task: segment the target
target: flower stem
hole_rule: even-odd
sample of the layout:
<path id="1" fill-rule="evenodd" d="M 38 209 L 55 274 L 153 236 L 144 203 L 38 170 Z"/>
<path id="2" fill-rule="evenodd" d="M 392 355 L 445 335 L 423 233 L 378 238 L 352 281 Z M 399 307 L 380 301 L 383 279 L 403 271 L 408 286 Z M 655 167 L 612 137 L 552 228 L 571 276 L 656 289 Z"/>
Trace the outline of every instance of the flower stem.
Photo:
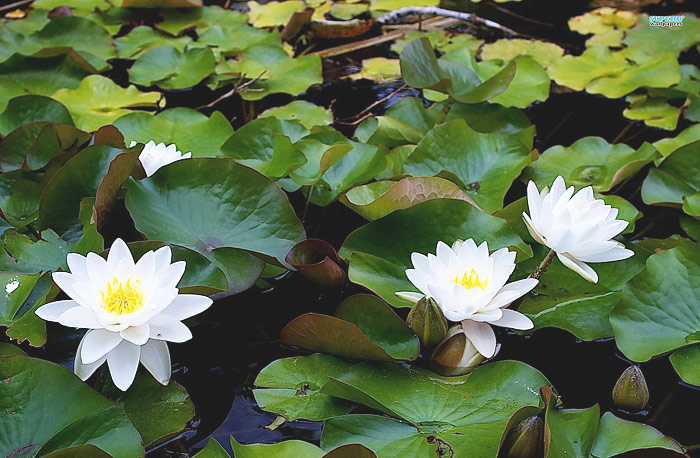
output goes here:
<path id="1" fill-rule="evenodd" d="M 550 249 L 550 250 L 542 261 L 536 269 L 530 276 L 530 278 L 539 279 L 546 271 L 548 267 L 552 261 L 555 255 L 555 251 Z"/>
<path id="2" fill-rule="evenodd" d="M 434 125 L 435 126 L 442 124 L 442 123 L 446 117 L 455 101 L 452 97 L 449 97 L 446 102 L 438 116 Z"/>

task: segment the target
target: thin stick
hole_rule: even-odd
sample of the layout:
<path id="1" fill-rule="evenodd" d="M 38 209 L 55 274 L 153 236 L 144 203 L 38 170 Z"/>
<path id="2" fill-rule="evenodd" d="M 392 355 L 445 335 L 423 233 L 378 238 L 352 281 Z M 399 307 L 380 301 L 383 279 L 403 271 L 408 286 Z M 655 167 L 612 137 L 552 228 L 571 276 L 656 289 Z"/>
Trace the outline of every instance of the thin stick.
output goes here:
<path id="1" fill-rule="evenodd" d="M 307 212 L 309 208 L 310 203 L 314 189 L 314 185 L 311 185 L 309 191 L 306 201 L 302 217 L 302 221 L 305 222 L 306 220 Z"/>
<path id="2" fill-rule="evenodd" d="M 550 249 L 550 250 L 543 260 L 534 272 L 530 276 L 530 278 L 539 279 L 546 271 L 553 259 L 556 254 L 555 251 Z"/>
<path id="3" fill-rule="evenodd" d="M 2 6 L 0 7 L 0 11 L 3 11 L 11 9 L 27 4 L 31 3 L 33 0 L 22 0 L 8 5 Z"/>
<path id="4" fill-rule="evenodd" d="M 398 20 L 404 16 L 413 14 L 441 16 L 454 18 L 463 21 L 472 21 L 488 27 L 495 28 L 511 35 L 521 35 L 509 28 L 490 20 L 482 18 L 474 14 L 460 12 L 434 7 L 416 7 L 410 6 L 401 8 L 381 16 L 377 19 L 378 23 L 383 24 L 393 22 Z"/>
<path id="5" fill-rule="evenodd" d="M 634 124 L 631 120 L 617 136 L 613 139 L 612 144 L 616 144 L 629 130 L 633 125 Z"/>
<path id="6" fill-rule="evenodd" d="M 376 106 L 390 99 L 395 95 L 406 88 L 408 87 L 404 84 L 388 95 L 378 100 L 370 105 L 360 112 L 353 116 L 340 119 L 343 121 L 348 121 L 362 116 Z"/>
<path id="7" fill-rule="evenodd" d="M 569 119 L 577 110 L 578 109 L 576 106 L 575 108 L 567 113 L 560 121 L 547 135 L 542 142 L 543 145 L 546 145 L 547 143 L 551 138 Z"/>
<path id="8" fill-rule="evenodd" d="M 239 80 L 239 83 L 235 84 L 232 90 L 224 94 L 208 104 L 203 105 L 196 108 L 196 110 L 207 108 L 211 108 L 223 100 L 230 97 L 239 92 L 247 91 L 251 92 L 255 92 L 262 91 L 262 89 L 257 89 L 249 88 L 249 86 L 253 84 L 263 76 L 268 70 L 264 70 L 261 74 L 246 82 L 240 85 L 240 81 L 242 81 L 243 77 Z"/>
<path id="9" fill-rule="evenodd" d="M 553 24 L 526 17 L 518 14 L 503 7 L 489 0 L 484 3 L 492 7 L 497 10 L 523 21 L 539 25 L 550 27 L 554 27 Z"/>

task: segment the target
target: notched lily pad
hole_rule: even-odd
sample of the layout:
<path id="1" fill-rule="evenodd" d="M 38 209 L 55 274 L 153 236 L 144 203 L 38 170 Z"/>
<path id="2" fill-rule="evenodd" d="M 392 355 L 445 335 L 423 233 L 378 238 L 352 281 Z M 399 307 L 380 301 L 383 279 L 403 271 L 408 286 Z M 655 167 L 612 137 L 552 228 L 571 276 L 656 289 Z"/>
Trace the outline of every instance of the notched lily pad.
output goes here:
<path id="1" fill-rule="evenodd" d="M 254 384 L 260 388 L 253 391 L 257 404 L 264 410 L 280 414 L 290 421 L 300 418 L 317 421 L 324 420 L 331 417 L 348 413 L 352 407 L 351 404 L 321 393 L 320 389 L 331 376 L 335 377 L 339 376 L 354 365 L 332 356 L 320 354 L 315 354 L 310 356 L 286 358 L 275 361 L 264 368 L 256 378 Z"/>
<path id="2" fill-rule="evenodd" d="M 341 288 L 345 285 L 347 278 L 346 272 L 343 268 L 344 264 L 333 247 L 326 241 L 319 239 L 306 239 L 294 246 L 286 256 L 286 261 L 310 281 L 326 289 L 337 289 Z"/>
<path id="3" fill-rule="evenodd" d="M 348 298 L 340 304 L 335 317 L 313 313 L 308 313 L 297 318 L 288 324 L 281 333 L 281 341 L 286 344 L 354 359 L 361 359 L 379 361 L 413 360 L 419 355 L 420 345 L 418 338 L 384 301 L 374 296 L 360 294 Z"/>

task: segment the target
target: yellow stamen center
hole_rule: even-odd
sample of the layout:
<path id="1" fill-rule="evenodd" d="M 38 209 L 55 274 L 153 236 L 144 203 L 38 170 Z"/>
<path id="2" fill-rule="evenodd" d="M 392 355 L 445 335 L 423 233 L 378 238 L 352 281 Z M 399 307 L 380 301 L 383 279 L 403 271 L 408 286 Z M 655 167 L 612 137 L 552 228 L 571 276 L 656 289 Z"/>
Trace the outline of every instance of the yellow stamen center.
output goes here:
<path id="1" fill-rule="evenodd" d="M 143 294 L 141 291 L 139 279 L 134 286 L 130 285 L 130 279 L 123 285 L 115 276 L 110 284 L 109 282 L 106 291 L 102 291 L 102 308 L 109 313 L 119 315 L 135 312 L 141 308 L 143 304 Z"/>
<path id="2" fill-rule="evenodd" d="M 478 287 L 484 290 L 487 286 L 487 280 L 482 281 L 480 280 L 477 272 L 472 268 L 468 276 L 465 270 L 461 277 L 459 275 L 455 277 L 454 282 L 457 284 L 461 285 L 467 289 Z"/>

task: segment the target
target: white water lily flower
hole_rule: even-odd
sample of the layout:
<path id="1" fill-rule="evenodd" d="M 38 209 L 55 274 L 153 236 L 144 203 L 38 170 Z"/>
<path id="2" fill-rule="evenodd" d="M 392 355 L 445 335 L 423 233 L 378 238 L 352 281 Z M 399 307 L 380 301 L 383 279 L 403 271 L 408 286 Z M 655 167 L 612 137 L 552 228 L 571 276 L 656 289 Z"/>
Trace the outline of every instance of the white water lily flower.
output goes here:
<path id="1" fill-rule="evenodd" d="M 452 248 L 442 242 L 437 243 L 436 255 L 412 253 L 411 258 L 414 268 L 405 270 L 407 277 L 423 294 L 408 292 L 396 292 L 397 296 L 415 302 L 424 296 L 433 298 L 437 303 L 448 320 L 462 323 L 464 331 L 479 352 L 488 359 L 496 352 L 496 338 L 491 325 L 523 330 L 533 328 L 533 323 L 529 318 L 519 312 L 504 308 L 537 286 L 538 280 L 530 278 L 506 284 L 515 267 L 515 253 L 503 248 L 489 254 L 487 241 L 478 246 L 471 238 L 463 242 L 457 241 Z"/>
<path id="2" fill-rule="evenodd" d="M 627 259 L 635 253 L 625 248 L 623 244 L 611 239 L 621 233 L 627 226 L 629 222 L 616 219 L 619 211 L 599 199 L 595 199 L 591 187 L 582 188 L 575 195 L 573 186 L 567 189 L 563 178 L 559 176 L 555 180 L 550 191 L 546 186 L 540 193 L 533 180 L 528 183 L 527 198 L 530 214 L 523 213 L 523 218 L 530 233 L 535 240 L 553 250 L 562 263 L 589 281 L 598 282 L 598 275 L 586 262 L 606 262 Z"/>
<path id="3" fill-rule="evenodd" d="M 148 141 L 139 156 L 139 159 L 148 177 L 152 175 L 159 169 L 164 166 L 183 159 L 191 158 L 191 151 L 183 155 L 177 148 L 175 144 L 166 145 L 162 143 L 157 144 L 153 141 Z M 138 142 L 132 141 L 129 147 L 135 146 Z"/>
<path id="4" fill-rule="evenodd" d="M 185 271 L 185 261 L 171 263 L 171 250 L 168 246 L 145 253 L 135 264 L 127 245 L 118 238 L 110 249 L 107 260 L 92 252 L 85 257 L 74 253 L 68 254 L 67 263 L 71 272 L 53 272 L 53 281 L 72 299 L 52 302 L 39 308 L 35 313 L 44 320 L 58 322 L 65 326 L 88 329 L 80 343 L 75 359 L 74 372 L 83 380 L 87 380 L 106 360 L 115 386 L 124 391 L 132 384 L 140 361 L 161 384 L 168 384 L 171 373 L 170 356 L 166 341 L 185 342 L 193 336 L 181 321 L 206 310 L 213 302 L 206 296 L 181 294 L 176 286 Z"/>

